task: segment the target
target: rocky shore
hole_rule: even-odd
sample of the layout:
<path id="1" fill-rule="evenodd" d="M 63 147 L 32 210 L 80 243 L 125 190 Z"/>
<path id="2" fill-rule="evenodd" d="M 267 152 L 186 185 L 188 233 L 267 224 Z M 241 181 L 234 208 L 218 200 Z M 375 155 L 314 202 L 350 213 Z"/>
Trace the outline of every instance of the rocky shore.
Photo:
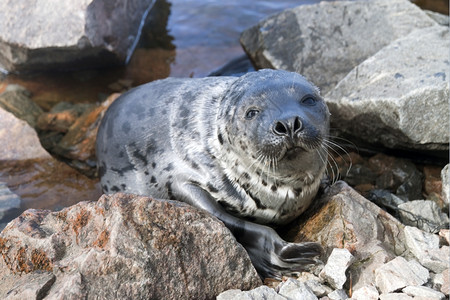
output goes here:
<path id="1" fill-rule="evenodd" d="M 94 144 L 98 126 L 105 110 L 120 94 L 113 94 L 97 104 L 78 104 L 62 102 L 44 110 L 33 102 L 29 91 L 18 85 L 0 86 L 0 251 L 0 299 L 214 299 L 397 299 L 448 299 L 450 290 L 449 205 L 450 198 L 449 143 L 449 47 L 448 18 L 424 11 L 407 0 L 372 0 L 327 2 L 300 6 L 269 17 L 243 32 L 240 42 L 256 68 L 273 68 L 299 72 L 319 87 L 331 111 L 332 135 L 330 139 L 328 177 L 313 206 L 295 222 L 277 230 L 287 241 L 317 241 L 325 250 L 317 264 L 293 277 L 278 281 L 258 276 L 243 248 L 219 220 L 182 203 L 124 194 L 101 195 L 96 173 Z M 136 37 L 139 22 L 153 1 L 135 1 L 129 4 L 141 14 L 132 14 L 134 28 L 124 29 L 126 37 Z M 35 68 L 34 52 L 29 52 L 30 61 L 22 60 L 16 65 L 5 62 L 5 50 L 0 55 L 0 62 L 12 70 Z M 120 8 L 101 8 L 103 1 L 93 1 L 86 14 L 94 7 L 114 15 Z M 121 36 L 115 37 L 126 42 L 118 56 L 124 61 L 132 39 Z M 118 92 L 131 88 L 129 83 L 122 81 L 116 83 Z M 0 8 L 0 24 L 10 17 Z M 56 65 L 52 62 L 47 62 L 50 70 Z M 17 46 L 12 42 L 2 48 Z"/>

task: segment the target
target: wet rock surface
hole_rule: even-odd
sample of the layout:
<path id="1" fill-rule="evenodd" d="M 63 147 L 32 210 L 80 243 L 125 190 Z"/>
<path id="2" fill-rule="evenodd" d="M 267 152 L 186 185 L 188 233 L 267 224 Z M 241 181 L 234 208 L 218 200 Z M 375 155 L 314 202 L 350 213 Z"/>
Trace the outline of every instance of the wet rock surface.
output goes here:
<path id="1" fill-rule="evenodd" d="M 116 194 L 112 196 L 102 196 L 98 202 L 83 202 L 58 212 L 51 212 L 47 210 L 28 210 L 8 225 L 0 235 L 0 277 L 0 294 L 4 297 L 8 295 L 21 296 L 42 293 L 50 300 L 69 295 L 73 298 L 120 298 L 147 299 L 151 298 L 168 299 L 197 299 L 212 298 L 221 292 L 232 287 L 247 289 L 256 287 L 262 283 L 244 249 L 221 222 L 207 214 L 179 202 L 160 201 L 149 198 L 123 194 Z M 26 287 L 10 283 L 26 279 L 28 283 Z"/>
<path id="2" fill-rule="evenodd" d="M 38 2 L 27 0 L 14 1 L 7 0 L 0 2 L 0 63 L 7 71 L 35 71 L 45 69 L 76 68 L 99 66 L 124 63 L 132 53 L 138 39 L 141 22 L 147 15 L 154 2 L 153 0 L 137 0 L 127 1 L 125 5 L 120 1 L 89 0 L 85 1 L 59 2 L 46 0 Z"/>

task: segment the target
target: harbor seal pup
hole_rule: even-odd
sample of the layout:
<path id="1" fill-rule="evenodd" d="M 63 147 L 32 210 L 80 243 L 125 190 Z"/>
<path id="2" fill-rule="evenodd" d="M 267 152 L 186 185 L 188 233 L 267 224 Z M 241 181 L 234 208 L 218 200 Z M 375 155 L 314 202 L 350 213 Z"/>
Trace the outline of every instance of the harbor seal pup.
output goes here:
<path id="1" fill-rule="evenodd" d="M 262 277 L 276 278 L 302 270 L 305 266 L 314 262 L 314 257 L 320 254 L 322 248 L 316 243 L 287 243 L 269 225 L 279 225 L 288 223 L 301 214 L 311 203 L 317 192 L 326 168 L 327 155 L 325 141 L 329 128 L 329 112 L 317 89 L 299 74 L 284 71 L 262 70 L 249 73 L 241 77 L 213 77 L 198 79 L 179 79 L 173 78 L 152 82 L 133 89 L 119 97 L 108 109 L 99 128 L 96 147 L 101 184 L 105 193 L 122 192 L 151 196 L 157 198 L 178 200 L 207 211 L 221 220 L 246 249 L 255 267 Z"/>

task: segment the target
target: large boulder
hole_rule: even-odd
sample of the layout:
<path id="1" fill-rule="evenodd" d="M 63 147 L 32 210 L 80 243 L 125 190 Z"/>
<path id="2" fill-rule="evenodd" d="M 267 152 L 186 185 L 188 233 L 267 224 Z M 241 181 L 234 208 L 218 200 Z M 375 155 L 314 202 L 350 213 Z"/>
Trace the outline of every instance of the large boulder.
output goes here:
<path id="1" fill-rule="evenodd" d="M 155 0 L 131 0 L 127 1 L 113 0 L 78 0 L 74 1 L 44 0 L 5 0 L 0 2 L 0 66 L 9 71 L 32 71 L 53 68 L 79 68 L 87 65 L 92 66 L 103 66 L 125 62 L 130 57 L 138 40 L 142 24 Z"/>
<path id="2" fill-rule="evenodd" d="M 261 285 L 261 281 L 245 250 L 222 223 L 205 212 L 176 201 L 164 201 L 127 194 L 117 194 L 109 196 L 103 196 L 96 202 L 83 202 L 54 213 L 41 210 L 28 210 L 9 224 L 0 235 L 0 298 L 30 299 L 29 295 L 52 299 L 212 299 L 224 290 L 235 288 L 247 290 Z"/>
<path id="3" fill-rule="evenodd" d="M 350 135 L 355 139 L 392 148 L 424 150 L 449 150 L 449 86 L 448 79 L 450 75 L 448 51 L 450 44 L 450 38 L 448 27 L 434 26 L 412 32 L 408 35 L 393 42 L 356 67 L 329 93 L 325 95 L 332 117 L 332 126 L 338 129 L 346 135 Z"/>
<path id="4" fill-rule="evenodd" d="M 325 93 L 329 91 L 357 65 L 397 38 L 402 37 L 416 29 L 434 25 L 437 23 L 429 17 L 418 7 L 406 0 L 377 0 L 373 1 L 347 1 L 323 2 L 313 5 L 303 5 L 283 12 L 268 18 L 243 32 L 240 41 L 247 53 L 258 68 L 270 68 L 281 69 L 298 72 L 313 82 Z"/>

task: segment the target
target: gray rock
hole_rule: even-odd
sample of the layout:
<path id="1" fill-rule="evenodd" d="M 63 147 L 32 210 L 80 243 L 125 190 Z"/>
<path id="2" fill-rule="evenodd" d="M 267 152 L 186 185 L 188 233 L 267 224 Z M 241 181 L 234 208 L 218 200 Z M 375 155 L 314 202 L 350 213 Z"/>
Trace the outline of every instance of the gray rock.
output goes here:
<path id="1" fill-rule="evenodd" d="M 36 128 L 37 117 L 44 112 L 37 104 L 32 101 L 30 97 L 31 93 L 23 87 L 18 85 L 8 85 L 5 91 L 0 94 L 0 107 L 9 112 L 13 114 L 18 118 L 27 122 L 31 127 Z"/>
<path id="2" fill-rule="evenodd" d="M 448 50 L 450 43 L 448 28 L 441 26 L 435 26 L 414 31 L 408 35 L 393 42 L 356 67 L 329 93 L 325 95 L 332 117 L 332 126 L 337 128 L 345 134 L 369 143 L 380 144 L 390 148 L 396 148 L 424 150 L 448 150 L 449 138 L 449 108 L 448 104 L 449 92 L 448 79 L 450 75 L 448 57 Z"/>
<path id="3" fill-rule="evenodd" d="M 244 249 L 222 223 L 207 213 L 175 201 L 162 201 L 126 194 L 117 194 L 109 196 L 103 196 L 96 202 L 83 202 L 56 212 L 37 210 L 29 210 L 8 224 L 0 234 L 0 299 L 17 290 L 6 282 L 26 278 L 30 279 L 43 272 L 53 273 L 56 278 L 47 289 L 48 299 L 59 299 L 64 295 L 71 295 L 72 299 L 92 298 L 107 299 L 189 299 L 212 298 L 225 290 L 233 288 L 250 289 L 261 285 L 261 281 Z"/>
<path id="4" fill-rule="evenodd" d="M 77 68 L 85 66 L 105 66 L 114 63 L 123 63 L 130 57 L 136 45 L 143 22 L 155 0 L 134 0 L 123 2 L 118 0 L 112 1 L 103 0 L 65 1 L 6 0 L 0 2 L 0 63 L 7 71 L 32 71 L 53 68 Z"/>
<path id="5" fill-rule="evenodd" d="M 418 200 L 414 201 L 411 201 L 401 204 L 398 206 L 400 218 L 405 225 L 415 226 L 427 232 L 433 233 L 437 233 L 442 228 L 448 227 L 449 222 L 449 218 L 446 214 L 442 212 L 436 202 L 429 200 Z"/>
<path id="6" fill-rule="evenodd" d="M 429 280 L 429 272 L 418 263 L 412 260 L 408 262 L 404 258 L 399 256 L 375 270 L 375 283 L 378 289 L 382 293 L 390 293 L 410 285 L 415 286 L 420 286 Z"/>
<path id="7" fill-rule="evenodd" d="M 404 36 L 415 29 L 437 24 L 416 6 L 405 0 L 379 0 L 370 2 L 362 1 L 323 2 L 313 5 L 305 5 L 286 10 L 265 20 L 243 32 L 240 41 L 247 53 L 258 68 L 270 68 L 281 69 L 298 72 L 311 80 L 325 93 L 330 90 L 354 67 L 397 38 Z"/>
<path id="8" fill-rule="evenodd" d="M 13 193 L 8 187 L 6 183 L 2 182 L 0 182 L 0 222 L 7 211 L 11 209 L 18 208 L 20 207 L 20 203 L 21 203 L 20 197 Z"/>
<path id="9" fill-rule="evenodd" d="M 329 257 L 327 262 L 325 266 L 319 275 L 319 277 L 323 279 L 329 283 L 333 288 L 338 289 L 342 289 L 347 279 L 345 272 L 354 260 L 354 256 L 346 249 L 341 249 L 335 248 Z"/>
<path id="10" fill-rule="evenodd" d="M 439 239 L 438 235 L 425 232 L 415 227 L 405 226 L 405 241 L 408 248 L 423 266 L 435 273 L 440 273 L 449 268 L 449 246 L 444 246 L 439 249 Z"/>
<path id="11" fill-rule="evenodd" d="M 217 296 L 216 300 L 275 300 L 285 300 L 288 299 L 280 295 L 273 289 L 266 286 L 261 286 L 249 291 L 242 291 L 237 289 L 229 290 L 223 292 Z"/>
<path id="12" fill-rule="evenodd" d="M 336 182 L 321 198 L 316 200 L 317 208 L 313 207 L 309 215 L 299 220 L 299 224 L 295 226 L 293 241 L 319 241 L 325 249 L 325 259 L 333 248 L 343 248 L 350 249 L 355 257 L 355 261 L 350 267 L 350 271 L 353 288 L 355 290 L 361 287 L 371 284 L 375 281 L 374 274 L 375 269 L 405 252 L 404 238 L 403 225 L 396 219 L 362 196 L 343 182 Z"/>
<path id="13" fill-rule="evenodd" d="M 8 279 L 10 278 L 2 278 L 2 285 L 8 284 L 11 289 L 4 299 L 7 300 L 37 299 L 43 299 L 55 281 L 56 278 L 55 275 L 49 272 L 41 272 L 43 273 L 35 274 L 32 276 L 15 277 L 13 282 Z"/>
<path id="14" fill-rule="evenodd" d="M 338 289 L 328 294 L 328 298 L 331 300 L 344 300 L 348 299 L 348 297 L 346 293 L 343 289 Z"/>
<path id="15" fill-rule="evenodd" d="M 306 272 L 302 272 L 297 279 L 299 281 L 304 283 L 317 297 L 321 297 L 325 296 L 333 291 L 331 288 L 321 283 L 323 282 L 320 278 L 315 275 L 311 273 Z"/>
<path id="16" fill-rule="evenodd" d="M 319 299 L 316 296 L 307 285 L 292 278 L 288 278 L 286 281 L 282 282 L 279 286 L 279 294 L 287 298 L 288 299 L 298 299 L 311 300 L 315 300 Z"/>
<path id="17" fill-rule="evenodd" d="M 443 293 L 439 292 L 427 287 L 423 286 L 409 286 L 402 289 L 403 293 L 405 293 L 416 298 L 421 298 L 429 300 L 441 300 L 445 298 L 445 296 Z"/>
<path id="18" fill-rule="evenodd" d="M 380 300 L 413 300 L 414 298 L 407 295 L 408 294 L 400 293 L 388 293 L 386 294 L 381 294 L 380 296 Z"/>
<path id="19" fill-rule="evenodd" d="M 379 294 L 376 288 L 372 285 L 368 285 L 355 290 L 352 294 L 352 300 L 378 300 L 379 296 Z"/>
<path id="20" fill-rule="evenodd" d="M 439 24 L 443 26 L 449 26 L 449 17 L 450 16 L 446 15 L 432 11 L 426 10 L 424 10 L 427 15 L 434 20 Z"/>
<path id="21" fill-rule="evenodd" d="M 447 164 L 443 169 L 441 172 L 442 186 L 442 194 L 444 201 L 446 204 L 446 208 L 448 209 L 450 202 L 450 171 L 449 164 Z"/>

